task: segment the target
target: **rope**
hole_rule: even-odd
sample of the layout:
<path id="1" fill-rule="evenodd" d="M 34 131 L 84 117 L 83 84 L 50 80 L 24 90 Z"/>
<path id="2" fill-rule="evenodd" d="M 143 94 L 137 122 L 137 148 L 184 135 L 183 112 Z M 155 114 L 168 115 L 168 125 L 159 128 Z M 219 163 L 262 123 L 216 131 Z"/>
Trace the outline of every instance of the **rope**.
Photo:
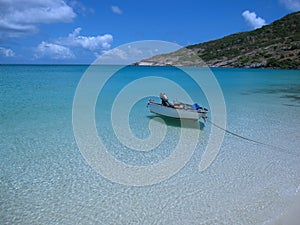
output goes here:
<path id="1" fill-rule="evenodd" d="M 235 133 L 223 128 L 218 125 L 207 119 L 207 121 L 213 125 L 214 126 L 226 132 L 227 133 L 237 137 L 248 141 L 251 142 L 261 145 L 271 148 L 272 148 L 272 150 L 276 149 L 280 151 L 281 152 L 297 156 L 300 156 L 299 154 L 292 153 L 287 150 L 287 149 L 277 146 L 266 143 L 265 143 L 255 140 L 245 137 Z"/>

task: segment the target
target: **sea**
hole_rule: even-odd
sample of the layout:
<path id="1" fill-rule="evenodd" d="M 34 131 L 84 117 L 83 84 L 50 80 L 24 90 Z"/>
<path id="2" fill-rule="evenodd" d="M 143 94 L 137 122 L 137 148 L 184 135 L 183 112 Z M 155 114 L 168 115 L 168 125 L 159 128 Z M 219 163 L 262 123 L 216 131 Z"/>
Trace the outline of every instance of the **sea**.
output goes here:
<path id="1" fill-rule="evenodd" d="M 231 224 L 271 224 L 284 216 L 295 203 L 300 187 L 300 70 L 216 68 L 180 67 L 119 66 L 101 65 L 96 66 L 80 65 L 0 65 L 0 224 Z M 171 103 L 174 99 L 196 103 L 209 110 L 207 121 L 190 121 L 187 126 L 184 121 L 152 114 L 147 107 L 149 99 L 159 102 L 159 92 L 166 92 Z M 205 168 L 199 169 L 199 164 L 206 157 L 209 150 L 213 152 Z"/>

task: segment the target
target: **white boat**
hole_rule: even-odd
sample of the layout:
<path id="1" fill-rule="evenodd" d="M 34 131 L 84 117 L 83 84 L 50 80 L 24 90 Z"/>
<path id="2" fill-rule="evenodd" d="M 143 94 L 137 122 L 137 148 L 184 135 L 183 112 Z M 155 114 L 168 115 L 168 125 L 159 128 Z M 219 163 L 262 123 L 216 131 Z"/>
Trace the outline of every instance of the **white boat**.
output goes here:
<path id="1" fill-rule="evenodd" d="M 150 99 L 147 106 L 150 110 L 150 112 L 169 117 L 182 119 L 197 120 L 201 119 L 201 118 L 205 120 L 207 117 L 208 110 L 205 108 L 200 107 L 197 103 L 193 104 L 194 105 L 178 102 L 174 102 L 174 104 L 170 104 L 168 101 L 167 97 L 163 98 L 162 97 L 162 96 L 166 96 L 165 94 L 161 94 L 162 104 L 154 102 L 154 100 Z"/>

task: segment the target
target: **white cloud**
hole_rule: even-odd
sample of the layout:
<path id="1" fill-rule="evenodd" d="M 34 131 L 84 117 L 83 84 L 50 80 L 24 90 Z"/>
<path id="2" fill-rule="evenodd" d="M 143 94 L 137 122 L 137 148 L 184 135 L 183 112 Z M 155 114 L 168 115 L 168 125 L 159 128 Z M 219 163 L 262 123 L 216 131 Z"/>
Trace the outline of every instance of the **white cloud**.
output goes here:
<path id="1" fill-rule="evenodd" d="M 49 43 L 44 41 L 40 43 L 36 49 L 36 52 L 35 57 L 38 58 L 48 57 L 54 59 L 70 59 L 75 58 L 75 56 L 72 51 L 68 48 L 64 46 L 51 43 Z"/>
<path id="2" fill-rule="evenodd" d="M 66 22 L 70 22 L 74 19 L 76 15 L 72 8 L 64 1 L 60 0 L 0 0 L 0 16 L 0 32 L 2 33 L 0 37 L 17 37 L 25 34 L 29 34 L 33 32 L 38 32 L 37 24 L 42 23 L 51 23 Z"/>
<path id="3" fill-rule="evenodd" d="M 133 42 L 119 46 L 119 47 L 109 50 L 103 51 L 101 56 L 99 53 L 96 64 L 117 65 L 130 65 L 143 59 L 149 58 L 155 55 L 168 53 L 173 52 L 178 50 L 183 47 L 176 44 L 169 45 L 170 43 L 159 41 L 140 41 L 136 42 Z"/>
<path id="4" fill-rule="evenodd" d="M 85 15 L 89 14 L 90 13 L 94 13 L 94 9 L 89 7 L 86 7 L 84 4 L 77 0 L 67 0 L 68 5 L 72 7 L 74 11 L 75 11 L 80 14 Z"/>
<path id="5" fill-rule="evenodd" d="M 279 0 L 280 3 L 284 5 L 285 5 L 285 6 L 288 10 L 295 11 L 299 11 L 300 9 L 300 0 Z"/>
<path id="6" fill-rule="evenodd" d="M 156 55 L 170 53 L 178 50 L 183 47 L 175 43 L 171 44 L 169 42 L 150 40 L 145 41 L 140 41 L 128 43 L 109 50 L 102 51 L 102 54 L 94 54 L 97 58 L 95 64 L 102 65 L 130 65 L 136 62 L 138 62 L 144 59 L 147 59 Z"/>
<path id="7" fill-rule="evenodd" d="M 44 41 L 39 44 L 35 51 L 36 51 L 35 57 L 39 58 L 46 57 L 54 59 L 68 59 L 75 58 L 75 55 L 72 50 L 77 50 L 73 48 L 79 48 L 87 50 L 92 51 L 95 56 L 99 55 L 99 53 L 107 50 L 111 47 L 111 43 L 113 40 L 113 36 L 109 34 L 94 36 L 84 36 L 80 35 L 81 27 L 77 28 L 71 33 L 66 37 L 61 37 L 57 39 L 50 42 Z"/>
<path id="8" fill-rule="evenodd" d="M 15 54 L 13 50 L 7 48 L 1 47 L 0 48 L 0 53 L 6 57 L 13 57 Z"/>
<path id="9" fill-rule="evenodd" d="M 103 61 L 103 59 L 108 60 L 115 59 L 116 61 L 121 60 L 127 60 L 128 58 L 128 53 L 125 51 L 121 49 L 116 48 L 111 50 L 105 51 L 103 51 L 103 55 L 99 55 L 99 58 L 100 56 Z"/>
<path id="10" fill-rule="evenodd" d="M 247 10 L 243 12 L 242 15 L 248 24 L 255 29 L 259 28 L 265 25 L 266 25 L 266 21 L 262 18 L 257 16 L 255 12 L 251 12 Z"/>
<path id="11" fill-rule="evenodd" d="M 109 49 L 113 40 L 113 36 L 109 34 L 105 34 L 101 36 L 100 35 L 96 36 L 84 36 L 80 35 L 80 33 L 82 29 L 79 27 L 80 28 L 76 28 L 73 32 L 68 35 L 68 37 L 59 38 L 55 43 L 71 47 L 81 47 L 88 50 L 93 51 L 97 51 L 105 49 Z"/>
<path id="12" fill-rule="evenodd" d="M 120 15 L 124 12 L 117 6 L 111 6 L 111 10 L 115 13 Z"/>
<path id="13" fill-rule="evenodd" d="M 119 47 L 115 48 L 111 50 L 107 50 L 102 52 L 104 54 L 100 55 L 95 55 L 99 58 L 97 59 L 99 64 L 107 64 L 124 65 L 128 65 L 146 58 L 149 58 L 153 56 L 153 50 L 151 42 L 146 41 L 145 44 L 141 43 L 142 44 L 133 43 L 133 45 L 129 44 L 123 45 Z M 160 52 L 156 49 L 157 50 L 157 54 Z"/>

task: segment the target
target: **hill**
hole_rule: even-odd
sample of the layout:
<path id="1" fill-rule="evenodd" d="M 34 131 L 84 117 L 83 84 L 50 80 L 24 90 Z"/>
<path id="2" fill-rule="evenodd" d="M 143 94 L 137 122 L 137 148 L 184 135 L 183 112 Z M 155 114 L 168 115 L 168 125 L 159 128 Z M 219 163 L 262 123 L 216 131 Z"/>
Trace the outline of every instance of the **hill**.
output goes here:
<path id="1" fill-rule="evenodd" d="M 181 49 L 173 53 L 158 55 L 148 59 L 135 63 L 135 65 L 166 65 L 189 66 L 200 66 L 207 65 L 211 67 L 232 67 L 255 68 L 271 68 L 294 69 L 300 69 L 300 12 L 296 12 L 288 15 L 268 25 L 262 26 L 264 27 L 252 31 L 233 34 L 220 39 L 193 45 Z"/>

